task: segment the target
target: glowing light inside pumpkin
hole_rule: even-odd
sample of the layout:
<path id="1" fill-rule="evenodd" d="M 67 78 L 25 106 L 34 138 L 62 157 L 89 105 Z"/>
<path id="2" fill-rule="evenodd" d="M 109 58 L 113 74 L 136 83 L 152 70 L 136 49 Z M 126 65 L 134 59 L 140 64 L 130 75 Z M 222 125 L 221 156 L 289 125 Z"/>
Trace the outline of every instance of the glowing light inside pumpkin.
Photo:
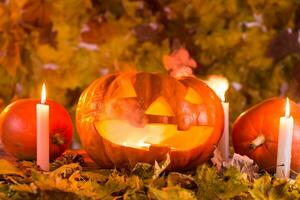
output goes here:
<path id="1" fill-rule="evenodd" d="M 289 98 L 286 99 L 285 113 L 285 117 L 288 118 L 290 117 L 290 107 Z"/>
<path id="2" fill-rule="evenodd" d="M 208 86 L 212 88 L 223 102 L 225 101 L 225 94 L 229 86 L 228 80 L 224 77 L 220 75 L 210 75 L 206 82 L 208 85 Z"/>
<path id="3" fill-rule="evenodd" d="M 122 143 L 123 146 L 130 146 L 128 147 L 132 146 L 135 146 L 143 148 L 149 148 L 151 144 L 147 143 L 140 141 L 142 142 L 140 142 L 133 144 L 125 142 Z"/>
<path id="4" fill-rule="evenodd" d="M 136 148 L 148 149 L 152 144 L 171 147 L 169 148 L 174 149 L 189 149 L 204 143 L 207 141 L 213 132 L 213 128 L 208 126 L 191 126 L 188 130 L 184 131 L 177 130 L 177 125 L 173 124 L 161 124 L 157 123 L 151 124 L 147 124 L 143 127 L 138 127 L 131 125 L 128 121 L 124 120 L 103 120 L 105 121 L 96 122 L 95 126 L 99 134 L 106 139 L 113 143 L 125 146 Z"/>
<path id="5" fill-rule="evenodd" d="M 46 103 L 46 90 L 45 83 L 43 83 L 41 95 L 41 103 L 44 104 Z"/>

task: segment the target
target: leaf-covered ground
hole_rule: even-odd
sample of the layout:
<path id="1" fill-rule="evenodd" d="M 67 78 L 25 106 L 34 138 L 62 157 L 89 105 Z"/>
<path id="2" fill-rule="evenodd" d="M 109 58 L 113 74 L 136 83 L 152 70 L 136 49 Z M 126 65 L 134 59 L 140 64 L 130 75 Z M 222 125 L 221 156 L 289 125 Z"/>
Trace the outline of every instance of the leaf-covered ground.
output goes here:
<path id="1" fill-rule="evenodd" d="M 39 97 L 42 83 L 46 81 L 49 97 L 65 106 L 70 112 L 74 114 L 78 98 L 82 91 L 95 79 L 105 74 L 124 70 L 135 69 L 139 71 L 166 73 L 163 57 L 171 54 L 180 47 L 185 47 L 198 66 L 194 71 L 195 75 L 203 79 L 212 74 L 221 74 L 228 78 L 230 85 L 226 99 L 231 105 L 230 119 L 234 119 L 246 109 L 267 98 L 282 95 L 287 95 L 297 101 L 300 101 L 300 55 L 300 45 L 297 41 L 300 24 L 300 5 L 299 0 L 192 0 L 67 0 L 63 1 L 55 0 L 0 0 L 0 110 L 4 109 L 5 105 L 18 98 Z M 190 64 L 195 67 L 195 63 Z"/>
<path id="2" fill-rule="evenodd" d="M 201 199 L 292 199 L 300 199 L 300 175 L 294 180 L 280 179 L 276 179 L 266 173 L 261 173 L 258 178 L 251 179 L 248 172 L 241 172 L 242 168 L 232 165 L 221 169 L 211 164 L 206 164 L 199 166 L 193 171 L 183 173 L 175 172 L 166 172 L 165 169 L 169 161 L 168 159 L 160 163 L 153 165 L 143 163 L 139 163 L 131 170 L 101 169 L 91 169 L 87 168 L 80 155 L 72 153 L 68 153 L 52 163 L 50 172 L 43 172 L 38 169 L 34 163 L 25 161 L 17 163 L 12 163 L 6 160 L 0 160 L 0 199 L 93 199 L 170 199 L 174 200 Z"/>

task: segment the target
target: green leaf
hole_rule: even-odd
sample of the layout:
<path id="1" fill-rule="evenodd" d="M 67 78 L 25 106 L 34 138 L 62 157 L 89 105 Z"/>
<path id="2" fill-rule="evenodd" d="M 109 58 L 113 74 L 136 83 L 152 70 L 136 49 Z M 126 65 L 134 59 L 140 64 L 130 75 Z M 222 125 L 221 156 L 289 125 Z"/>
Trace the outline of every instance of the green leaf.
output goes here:
<path id="1" fill-rule="evenodd" d="M 98 171 L 83 171 L 81 174 L 81 176 L 85 179 L 89 180 L 93 182 L 97 182 L 101 184 L 103 184 L 108 181 L 109 175 L 111 173 L 103 173 L 102 171 L 96 170 Z"/>
<path id="2" fill-rule="evenodd" d="M 139 192 L 127 191 L 123 196 L 124 200 L 148 200 L 148 198 L 145 192 Z"/>
<path id="3" fill-rule="evenodd" d="M 192 191 L 176 186 L 172 187 L 167 187 L 160 190 L 150 186 L 148 196 L 150 199 L 161 200 L 171 199 L 174 200 L 196 200 L 196 196 L 195 195 Z"/>
<path id="4" fill-rule="evenodd" d="M 243 173 L 242 175 L 236 168 L 230 168 L 224 171 L 224 174 L 218 174 L 215 167 L 209 167 L 206 165 L 202 165 L 197 168 L 197 173 L 195 179 L 195 181 L 198 187 L 197 197 L 200 199 L 230 199 L 242 195 L 248 191 L 249 183 Z"/>
<path id="5" fill-rule="evenodd" d="M 270 198 L 269 197 L 269 193 L 271 189 L 272 185 L 272 177 L 271 179 L 270 175 L 266 174 L 259 178 L 255 180 L 254 179 L 253 187 L 249 192 L 254 199 L 262 200 Z"/>
<path id="6" fill-rule="evenodd" d="M 113 193 L 117 193 L 122 191 L 126 189 L 128 185 L 127 185 L 126 181 L 125 176 L 120 176 L 115 173 L 113 173 L 109 178 L 107 182 L 106 182 L 104 186 L 107 192 L 111 194 Z"/>
<path id="7" fill-rule="evenodd" d="M 169 47 L 168 40 L 165 40 L 161 45 L 157 45 L 152 43 L 146 42 L 139 46 L 136 53 L 135 60 L 135 64 L 139 70 L 145 71 L 148 72 L 166 72 L 166 71 L 163 65 L 162 59 L 164 55 L 169 54 Z"/>
<path id="8" fill-rule="evenodd" d="M 170 188 L 170 186 L 175 186 L 177 185 L 181 187 L 189 189 L 194 188 L 196 188 L 196 185 L 192 176 L 183 174 L 176 172 L 172 172 L 168 174 L 167 179 L 167 184 Z"/>
<path id="9" fill-rule="evenodd" d="M 215 191 L 220 185 L 221 180 L 217 173 L 217 171 L 215 167 L 209 167 L 206 165 L 202 165 L 197 168 L 197 170 L 195 178 L 196 183 L 198 187 L 197 196 L 200 199 L 214 199 L 218 198 L 218 197 Z"/>
<path id="10" fill-rule="evenodd" d="M 81 171 L 82 169 L 82 167 L 77 163 L 73 163 L 65 165 L 64 165 L 55 170 L 51 172 L 50 172 L 49 176 L 55 178 L 64 178 L 62 179 L 68 178 L 74 173 L 77 171 Z"/>
<path id="11" fill-rule="evenodd" d="M 134 175 L 132 176 L 131 176 L 126 179 L 126 183 L 128 187 L 129 188 L 131 189 L 129 190 L 137 191 L 142 190 L 144 187 L 144 183 L 141 179 L 140 177 Z"/>
<path id="12" fill-rule="evenodd" d="M 285 191 L 286 187 L 288 184 L 287 180 L 281 179 L 276 179 L 278 180 L 274 180 L 272 187 L 270 191 L 270 199 L 274 200 L 277 199 L 285 199 L 285 194 L 286 196 Z"/>
<path id="13" fill-rule="evenodd" d="M 137 163 L 134 168 L 133 167 L 132 174 L 133 174 L 137 175 L 143 179 L 151 178 L 153 175 L 153 166 L 147 163 Z"/>
<path id="14" fill-rule="evenodd" d="M 122 0 L 122 4 L 125 11 L 128 16 L 129 16 L 133 19 L 141 21 L 142 19 L 137 17 L 137 13 L 139 9 L 142 5 L 143 3 L 138 1 Z"/>

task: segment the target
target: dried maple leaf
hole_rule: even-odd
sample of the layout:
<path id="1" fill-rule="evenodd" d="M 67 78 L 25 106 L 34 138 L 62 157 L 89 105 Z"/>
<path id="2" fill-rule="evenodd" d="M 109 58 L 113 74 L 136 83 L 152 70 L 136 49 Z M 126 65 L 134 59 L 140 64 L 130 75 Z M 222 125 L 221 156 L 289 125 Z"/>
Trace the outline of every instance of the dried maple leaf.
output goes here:
<path id="1" fill-rule="evenodd" d="M 82 155 L 76 152 L 68 151 L 64 153 L 63 153 L 60 157 L 56 158 L 55 161 L 51 163 L 50 169 L 53 170 L 54 170 L 64 165 L 73 163 L 77 163 L 81 166 L 84 166 L 85 164 L 85 162 Z"/>
<path id="2" fill-rule="evenodd" d="M 168 167 L 171 162 L 170 156 L 169 153 L 167 153 L 166 158 L 167 159 L 160 163 L 162 164 L 160 166 L 157 161 L 155 161 L 154 166 L 154 173 L 152 177 L 152 179 L 157 179 L 162 172 Z"/>
<path id="3" fill-rule="evenodd" d="M 239 172 L 246 174 L 248 179 L 251 180 L 258 177 L 258 174 L 259 168 L 257 164 L 255 164 L 253 160 L 246 156 L 243 156 L 235 153 L 233 156 L 233 157 L 226 161 L 222 156 L 220 151 L 216 146 L 216 148 L 213 153 L 213 158 L 212 156 L 211 161 L 220 173 L 223 169 L 228 169 L 232 167 L 234 167 L 239 170 Z"/>
<path id="4" fill-rule="evenodd" d="M 166 36 L 162 29 L 160 25 L 156 23 L 152 23 L 150 24 L 144 24 L 136 26 L 133 31 L 134 33 L 134 34 L 138 40 L 138 41 L 143 42 L 161 43 L 165 37 Z"/>
<path id="5" fill-rule="evenodd" d="M 121 35 L 127 33 L 123 30 L 125 29 L 126 31 L 126 28 L 124 24 L 121 23 L 123 22 L 107 21 L 99 16 L 97 17 L 92 17 L 87 23 L 83 25 L 83 27 L 81 31 L 81 36 L 82 42 L 89 43 L 87 44 L 101 45 L 111 40 L 116 36 Z"/>
<path id="6" fill-rule="evenodd" d="M 15 165 L 8 161 L 3 159 L 1 159 L 0 162 L 0 175 L 11 175 L 24 176 L 24 173 L 15 166 Z"/>
<path id="7" fill-rule="evenodd" d="M 153 170 L 154 170 L 152 165 L 147 163 L 137 163 L 133 169 L 132 170 L 132 174 L 136 175 L 144 179 L 145 179 L 149 178 L 153 176 Z"/>
<path id="8" fill-rule="evenodd" d="M 53 24 L 51 16 L 52 10 L 52 6 L 51 1 L 45 0 L 28 0 L 25 4 L 22 9 L 21 20 L 21 24 L 24 29 L 29 32 L 33 30 L 33 29 L 37 29 L 40 35 L 39 38 L 39 42 L 42 44 L 49 44 L 54 47 L 57 47 L 57 42 L 55 41 L 57 34 L 57 32 L 53 30 Z"/>
<path id="9" fill-rule="evenodd" d="M 241 173 L 245 173 L 247 176 L 249 180 L 253 180 L 253 179 L 258 177 L 258 172 L 259 168 L 257 164 L 255 164 L 253 160 L 246 156 L 243 156 L 235 153 L 232 158 L 228 161 L 223 163 L 224 167 L 227 168 L 234 167 L 238 169 Z"/>
<path id="10" fill-rule="evenodd" d="M 197 188 L 197 186 L 192 176 L 183 174 L 181 173 L 176 172 L 172 172 L 168 175 L 167 180 L 167 184 L 170 188 L 170 186 L 175 186 L 177 185 L 183 188 L 189 189 L 193 189 Z"/>
<path id="11" fill-rule="evenodd" d="M 43 28 L 47 27 L 52 26 L 51 17 L 51 5 L 49 1 L 45 0 L 28 0 L 24 6 L 22 12 L 22 22 L 27 25 L 30 25 L 36 27 Z"/>
<path id="12" fill-rule="evenodd" d="M 213 157 L 211 158 L 211 162 L 215 165 L 218 171 L 220 171 L 222 168 L 224 160 L 220 151 L 216 146 L 215 149 L 213 153 Z"/>
<path id="13" fill-rule="evenodd" d="M 57 177 L 65 179 L 70 177 L 73 173 L 77 171 L 81 171 L 82 169 L 82 167 L 77 163 L 70 163 L 72 164 L 67 164 L 62 166 L 57 169 L 56 169 L 50 173 L 50 177 L 55 178 Z"/>
<path id="14" fill-rule="evenodd" d="M 186 66 L 182 67 L 177 70 L 171 71 L 170 74 L 171 76 L 176 77 L 189 76 L 193 76 L 193 72 L 191 68 L 189 67 L 184 67 Z"/>
<path id="15" fill-rule="evenodd" d="M 3 42 L 0 43 L 0 65 L 4 66 L 5 70 L 7 71 L 9 75 L 14 76 L 16 75 L 17 71 L 22 64 L 21 57 L 21 48 L 23 44 L 23 40 L 24 40 L 22 31 L 19 27 L 15 26 L 13 27 L 9 27 L 10 31 L 2 35 L 3 37 Z"/>
<path id="16" fill-rule="evenodd" d="M 193 68 L 194 70 L 197 66 L 197 64 L 194 59 L 191 58 L 188 52 L 185 48 L 181 48 L 177 50 L 170 55 L 164 55 L 163 58 L 163 62 L 164 66 L 172 76 L 176 77 L 187 76 L 192 76 L 193 74 Z"/>
<path id="17" fill-rule="evenodd" d="M 285 30 L 281 32 L 276 36 L 272 39 L 268 47 L 267 54 L 269 56 L 273 58 L 274 59 L 279 60 L 283 58 L 288 55 L 295 53 L 299 53 L 300 51 L 299 31 L 295 31 L 293 32 L 290 28 L 289 30 Z"/>

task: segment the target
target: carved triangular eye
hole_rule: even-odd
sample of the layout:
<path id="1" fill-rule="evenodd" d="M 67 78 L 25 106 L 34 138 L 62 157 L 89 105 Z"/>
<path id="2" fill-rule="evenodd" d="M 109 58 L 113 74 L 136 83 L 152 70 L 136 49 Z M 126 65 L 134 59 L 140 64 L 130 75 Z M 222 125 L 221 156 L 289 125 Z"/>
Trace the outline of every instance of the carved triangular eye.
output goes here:
<path id="1" fill-rule="evenodd" d="M 121 79 L 118 81 L 118 85 L 119 85 L 117 89 L 116 89 L 114 93 L 116 98 L 123 98 L 136 97 L 137 95 L 133 86 L 130 80 L 128 79 Z"/>
<path id="2" fill-rule="evenodd" d="M 152 115 L 167 116 L 174 116 L 174 112 L 173 112 L 171 107 L 168 103 L 165 98 L 161 97 L 158 97 L 148 108 L 145 113 L 146 114 Z"/>
<path id="3" fill-rule="evenodd" d="M 196 104 L 200 104 L 202 101 L 201 97 L 193 88 L 189 87 L 187 90 L 187 92 L 184 99 L 190 103 Z"/>

